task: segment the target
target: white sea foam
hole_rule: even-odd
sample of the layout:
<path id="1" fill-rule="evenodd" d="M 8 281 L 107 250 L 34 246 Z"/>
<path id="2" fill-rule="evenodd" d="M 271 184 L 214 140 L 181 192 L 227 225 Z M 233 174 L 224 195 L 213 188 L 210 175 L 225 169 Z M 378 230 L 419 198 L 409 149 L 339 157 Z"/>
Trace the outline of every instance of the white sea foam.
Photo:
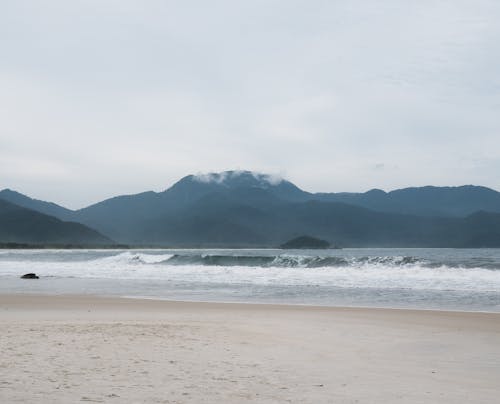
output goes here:
<path id="1" fill-rule="evenodd" d="M 99 259 L 88 261 L 94 265 L 97 264 L 101 265 L 106 263 L 119 265 L 140 263 L 147 264 L 153 264 L 163 262 L 169 259 L 174 255 L 170 254 L 156 254 L 136 253 L 128 251 L 115 255 L 106 257 Z"/>
<path id="2" fill-rule="evenodd" d="M 11 257 L 4 254 L 0 260 L 0 276 L 19 276 L 27 272 L 35 272 L 42 277 L 83 278 L 126 280 L 153 280 L 183 283 L 271 286 L 318 286 L 348 288 L 402 289 L 413 290 L 500 292 L 500 271 L 478 267 L 465 268 L 442 265 L 433 267 L 428 265 L 426 260 L 409 258 L 404 256 L 377 257 L 338 257 L 333 266 L 310 266 L 315 259 L 326 259 L 319 257 L 286 255 L 271 257 L 261 265 L 238 265 L 239 256 L 226 256 L 230 261 L 230 265 L 217 265 L 220 256 L 211 254 L 181 255 L 189 258 L 187 263 L 170 264 L 178 255 L 161 252 L 152 253 L 128 251 L 106 252 L 95 254 L 78 251 L 70 252 L 50 252 L 42 251 L 38 253 L 15 252 Z M 207 257 L 211 260 L 208 265 L 204 261 Z M 250 255 L 243 258 L 260 258 Z"/>

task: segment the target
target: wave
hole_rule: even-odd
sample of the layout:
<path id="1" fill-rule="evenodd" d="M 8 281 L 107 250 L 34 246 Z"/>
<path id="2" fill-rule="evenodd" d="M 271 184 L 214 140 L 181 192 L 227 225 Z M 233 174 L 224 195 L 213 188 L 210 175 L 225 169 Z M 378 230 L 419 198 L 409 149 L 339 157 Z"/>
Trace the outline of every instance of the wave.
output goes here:
<path id="1" fill-rule="evenodd" d="M 280 255 L 272 256 L 219 255 L 211 255 L 207 254 L 189 255 L 176 254 L 163 261 L 159 262 L 160 264 L 175 265 L 193 265 L 216 266 L 236 266 L 294 268 L 296 267 L 303 268 L 338 267 L 358 266 L 367 264 L 376 265 L 402 266 L 406 265 L 425 264 L 427 261 L 413 257 L 408 256 L 398 257 L 391 256 L 377 257 L 363 257 L 359 258 L 337 257 Z"/>
<path id="2" fill-rule="evenodd" d="M 117 250 L 113 251 L 83 251 L 77 250 L 49 251 L 37 250 L 29 253 L 8 251 L 1 255 L 0 263 L 4 266 L 24 262 L 29 265 L 39 262 L 73 264 L 77 262 L 97 267 L 126 267 L 135 268 L 139 265 L 168 266 L 238 267 L 269 268 L 369 268 L 377 269 L 386 268 L 425 268 L 438 269 L 446 267 L 452 269 L 471 269 L 500 270 L 500 257 L 494 256 L 469 255 L 463 256 L 451 254 L 447 255 L 422 257 L 411 255 L 376 255 L 358 256 L 342 253 L 331 256 L 325 255 L 276 254 L 270 253 L 236 251 L 232 253 L 220 253 L 216 251 L 199 252 L 193 251 L 168 251 L 164 250 L 150 251 Z"/>
<path id="3" fill-rule="evenodd" d="M 115 255 L 93 259 L 93 263 L 120 264 L 141 264 L 150 265 L 195 266 L 245 267 L 268 268 L 322 268 L 331 267 L 335 268 L 348 267 L 356 268 L 365 267 L 381 268 L 379 267 L 406 268 L 417 267 L 438 269 L 444 267 L 452 269 L 467 269 L 480 268 L 490 270 L 500 270 L 500 262 L 483 262 L 476 260 L 459 261 L 431 260 L 413 256 L 366 256 L 362 257 L 334 256 L 290 255 L 285 254 L 275 255 L 230 255 L 208 254 L 163 254 L 135 253 L 127 251 Z"/>
<path id="4" fill-rule="evenodd" d="M 102 263 L 121 264 L 125 263 L 150 264 L 155 264 L 165 262 L 173 256 L 172 254 L 154 254 L 138 253 L 134 253 L 127 251 L 119 254 L 95 259 L 92 261 L 95 263 Z"/>
<path id="5" fill-rule="evenodd" d="M 39 274 L 42 280 L 47 277 L 109 279 L 119 282 L 123 280 L 136 280 L 139 286 L 150 281 L 156 284 L 173 285 L 203 285 L 209 289 L 222 285 L 239 288 L 245 285 L 258 288 L 267 286 L 284 288 L 317 286 L 322 287 L 350 288 L 459 291 L 500 292 L 500 271 L 498 267 L 485 268 L 480 265 L 492 265 L 499 262 L 498 258 L 479 261 L 469 255 L 466 261 L 463 257 L 453 262 L 445 262 L 445 257 L 434 259 L 411 256 L 367 256 L 363 257 L 273 254 L 266 255 L 261 252 L 255 255 L 240 252 L 233 255 L 225 255 L 211 252 L 206 254 L 178 250 L 168 254 L 163 251 L 154 252 L 138 251 L 94 252 L 88 253 L 74 252 L 74 260 L 68 260 L 64 253 L 64 259 L 55 259 L 54 253 L 24 260 L 0 260 L 0 276 L 19 276 L 29 271 Z M 493 299 L 498 302 L 498 295 Z"/>

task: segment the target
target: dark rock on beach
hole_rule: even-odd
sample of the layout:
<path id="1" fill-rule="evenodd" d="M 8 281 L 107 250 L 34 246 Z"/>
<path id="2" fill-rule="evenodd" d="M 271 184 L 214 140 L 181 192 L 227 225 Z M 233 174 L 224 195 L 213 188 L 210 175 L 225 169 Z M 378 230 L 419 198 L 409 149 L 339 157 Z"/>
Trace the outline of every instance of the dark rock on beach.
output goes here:
<path id="1" fill-rule="evenodd" d="M 38 277 L 35 273 L 28 273 L 26 274 L 21 276 L 21 279 L 39 279 L 39 275 Z"/>

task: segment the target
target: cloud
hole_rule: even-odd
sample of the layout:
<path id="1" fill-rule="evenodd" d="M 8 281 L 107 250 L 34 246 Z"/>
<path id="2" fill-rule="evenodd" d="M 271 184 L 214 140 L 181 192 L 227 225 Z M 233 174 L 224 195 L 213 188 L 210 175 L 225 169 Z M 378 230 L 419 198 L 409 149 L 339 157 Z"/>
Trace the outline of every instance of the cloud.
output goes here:
<path id="1" fill-rule="evenodd" d="M 227 171 L 219 173 L 198 173 L 198 174 L 194 176 L 194 180 L 198 182 L 205 183 L 213 183 L 222 184 L 226 179 L 228 175 Z"/>
<path id="2" fill-rule="evenodd" d="M 279 173 L 309 191 L 361 191 L 375 187 L 387 189 L 412 185 L 477 183 L 500 189 L 499 180 L 488 162 L 500 160 L 500 123 L 497 116 L 500 103 L 499 3 L 495 1 L 418 2 L 409 4 L 398 1 L 290 1 L 216 2 L 114 1 L 22 1 L 5 3 L 0 22 L 2 60 L 0 64 L 0 188 L 9 187 L 39 198 L 79 207 L 116 194 L 165 189 L 183 175 L 236 169 Z M 398 169 L 373 170 L 378 162 Z"/>

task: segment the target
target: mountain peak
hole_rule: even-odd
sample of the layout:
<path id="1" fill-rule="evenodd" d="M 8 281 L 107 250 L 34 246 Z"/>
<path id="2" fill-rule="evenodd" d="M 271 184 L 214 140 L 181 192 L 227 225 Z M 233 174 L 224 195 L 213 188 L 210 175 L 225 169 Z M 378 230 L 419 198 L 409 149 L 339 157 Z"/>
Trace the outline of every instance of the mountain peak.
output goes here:
<path id="1" fill-rule="evenodd" d="M 192 180 L 200 183 L 209 184 L 216 184 L 228 187 L 241 186 L 247 186 L 265 188 L 272 186 L 278 185 L 284 181 L 281 177 L 274 175 L 260 173 L 249 171 L 235 170 L 216 173 L 211 173 L 199 174 L 191 176 Z"/>
<path id="2" fill-rule="evenodd" d="M 238 171 L 234 170 L 223 172 L 192 175 L 186 176 L 176 183 L 170 188 L 164 191 L 163 195 L 175 196 L 177 199 L 181 200 L 185 203 L 196 200 L 205 195 L 215 192 L 239 192 L 243 190 L 262 190 L 268 192 L 278 198 L 286 200 L 303 200 L 309 195 L 290 182 L 285 180 L 278 176 L 250 171 Z"/>
<path id="3" fill-rule="evenodd" d="M 7 188 L 0 190 L 0 196 L 3 195 L 5 196 L 10 195 L 20 196 L 24 197 L 26 196 L 14 190 Z"/>

